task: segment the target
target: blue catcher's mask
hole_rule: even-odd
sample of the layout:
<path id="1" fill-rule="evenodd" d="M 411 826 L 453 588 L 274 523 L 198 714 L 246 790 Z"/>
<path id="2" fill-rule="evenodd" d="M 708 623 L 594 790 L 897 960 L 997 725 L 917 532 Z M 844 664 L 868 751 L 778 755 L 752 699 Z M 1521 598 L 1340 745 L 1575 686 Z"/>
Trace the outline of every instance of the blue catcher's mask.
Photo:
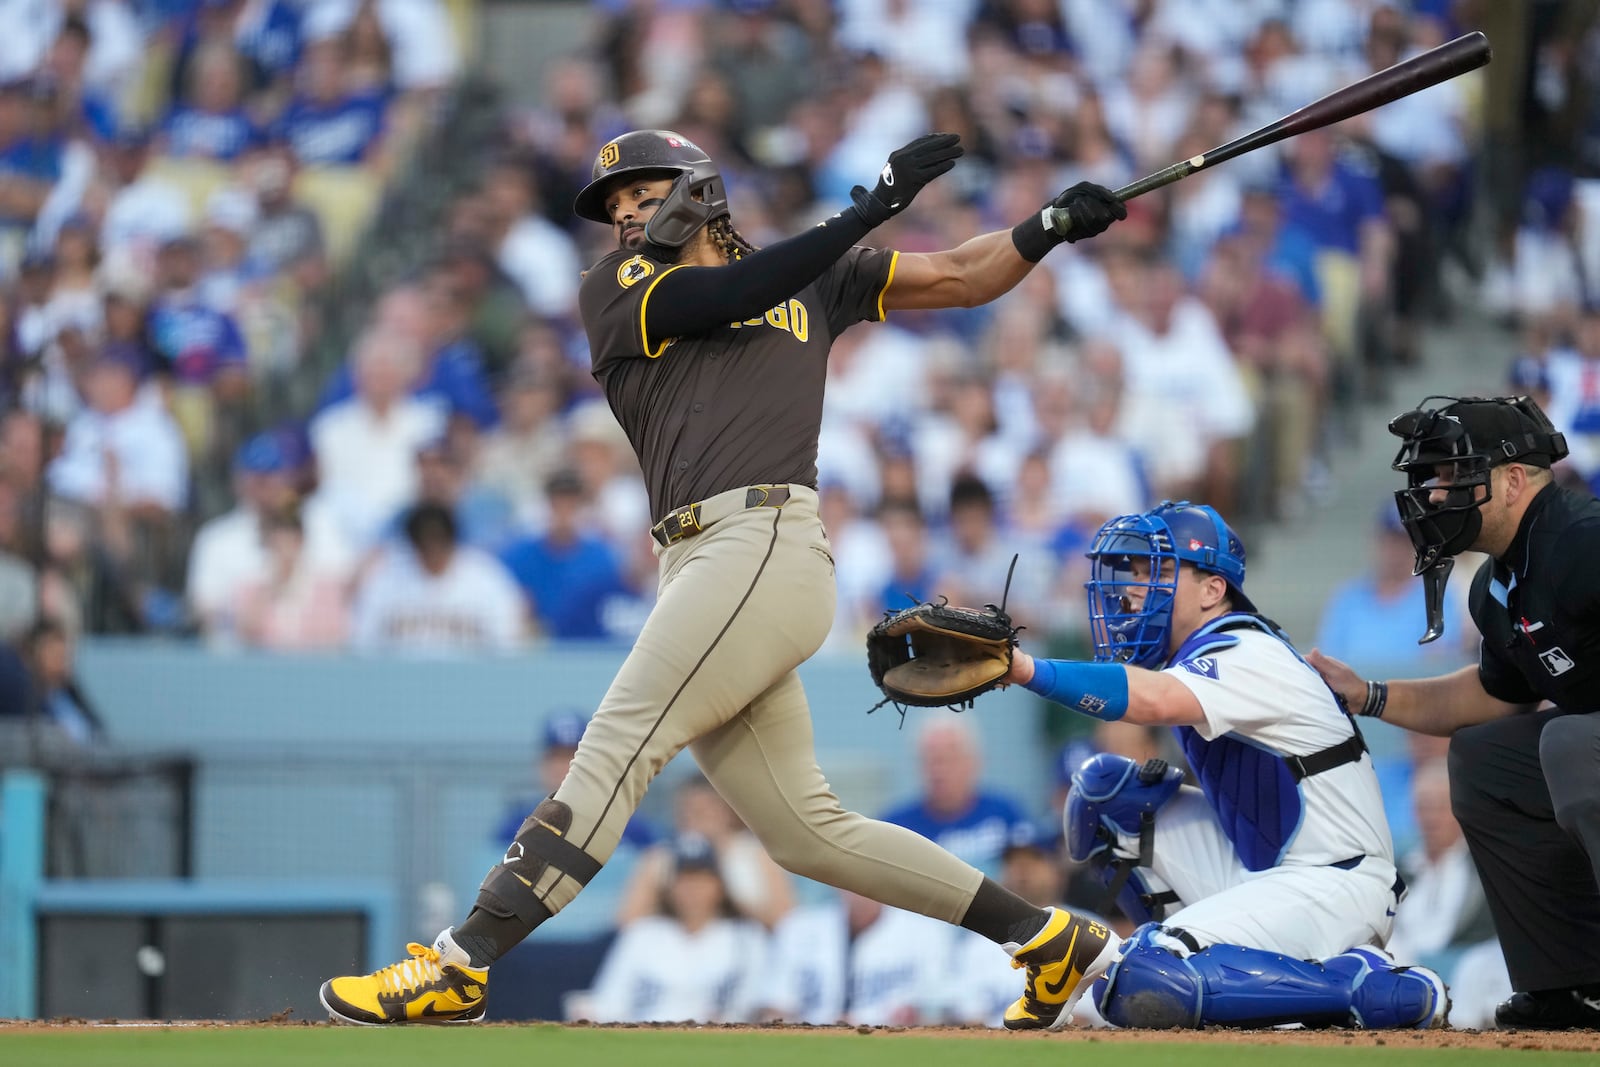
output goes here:
<path id="1" fill-rule="evenodd" d="M 1095 660 L 1158 668 L 1168 659 L 1173 604 L 1180 565 L 1186 563 L 1227 580 L 1234 610 L 1254 613 L 1256 608 L 1242 590 L 1245 572 L 1245 554 L 1242 542 L 1216 511 L 1209 506 L 1167 501 L 1142 514 L 1121 516 L 1108 521 L 1098 531 L 1087 554 L 1091 561 L 1091 576 L 1086 586 Z"/>

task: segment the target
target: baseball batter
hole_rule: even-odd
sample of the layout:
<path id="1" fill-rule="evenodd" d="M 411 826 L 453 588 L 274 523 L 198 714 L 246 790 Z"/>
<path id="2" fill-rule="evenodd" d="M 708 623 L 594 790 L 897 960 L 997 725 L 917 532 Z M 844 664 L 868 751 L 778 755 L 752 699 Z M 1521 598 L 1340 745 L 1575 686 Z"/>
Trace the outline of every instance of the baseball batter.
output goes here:
<path id="1" fill-rule="evenodd" d="M 803 233 L 758 251 L 733 228 L 721 175 L 702 149 L 670 130 L 630 132 L 601 148 L 574 211 L 611 227 L 620 247 L 586 272 L 579 305 L 591 347 L 593 371 L 639 458 L 650 496 L 660 569 L 658 602 L 591 721 L 564 782 L 529 816 L 501 863 L 489 871 L 469 917 L 389 968 L 323 983 L 321 1000 L 334 1019 L 366 1025 L 482 1019 L 489 965 L 570 901 L 605 863 L 652 777 L 686 745 L 708 778 L 779 863 L 798 874 L 976 931 L 1007 948 L 1027 981 L 1005 1022 L 1016 1029 L 1051 1026 L 1109 962 L 1114 948 L 1102 923 L 1055 908 L 1037 909 L 916 833 L 843 810 L 815 760 L 808 705 L 795 669 L 820 647 L 834 618 L 834 564 L 817 509 L 816 461 L 828 351 L 840 331 L 899 309 L 976 306 L 1011 290 L 1063 237 L 1050 226 L 1052 208 L 1068 212 L 1072 240 L 1099 234 L 1126 210 L 1105 188 L 1080 182 L 1013 228 L 978 236 L 949 251 L 920 255 L 856 246 L 869 231 L 907 207 L 923 186 L 951 168 L 962 149 L 952 133 L 924 136 L 892 154 L 873 189 L 854 188 L 851 207 Z"/>
<path id="2" fill-rule="evenodd" d="M 1402 893 L 1378 784 L 1364 741 L 1324 681 L 1244 593 L 1245 555 L 1241 540 L 1212 507 L 1166 502 L 1146 513 L 1115 518 L 1102 527 L 1090 547 L 1089 615 L 1097 655 L 1094 663 L 1036 659 L 1019 650 L 1008 679 L 1094 718 L 1173 726 L 1200 787 L 1182 786 L 1182 773 L 1155 759 L 1143 766 L 1111 753 L 1094 756 L 1075 773 L 1063 816 L 1069 849 L 1076 859 L 1095 858 L 1113 875 L 1123 906 L 1140 925 L 1096 989 L 1096 1007 L 1117 1026 L 1265 1026 L 1292 1022 L 1377 1028 L 1443 1026 L 1449 1005 L 1443 981 L 1426 969 L 1398 967 L 1381 951 Z"/>

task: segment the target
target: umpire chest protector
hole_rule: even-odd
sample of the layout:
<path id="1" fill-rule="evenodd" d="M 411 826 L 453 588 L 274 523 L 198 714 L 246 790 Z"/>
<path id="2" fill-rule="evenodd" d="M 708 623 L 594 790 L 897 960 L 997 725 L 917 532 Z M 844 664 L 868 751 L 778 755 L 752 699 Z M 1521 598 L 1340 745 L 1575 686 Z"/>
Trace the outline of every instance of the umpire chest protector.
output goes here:
<path id="1" fill-rule="evenodd" d="M 1566 712 L 1600 711 L 1600 564 L 1600 501 L 1553 485 L 1542 489 L 1524 516 L 1516 536 L 1503 558 L 1487 562 L 1474 578 L 1469 600 L 1470 613 L 1483 636 L 1480 654 L 1480 678 L 1487 693 L 1499 699 L 1523 704 L 1547 700 Z"/>
<path id="2" fill-rule="evenodd" d="M 1173 727 L 1176 736 L 1220 825 L 1244 866 L 1254 872 L 1277 866 L 1299 829 L 1305 811 L 1299 785 L 1303 779 L 1359 760 L 1366 751 L 1365 741 L 1351 720 L 1352 737 L 1319 752 L 1300 754 L 1277 752 L 1231 733 L 1208 741 L 1192 726 Z M 1236 613 L 1222 616 L 1195 631 L 1172 658 L 1169 667 L 1225 652 L 1239 643 L 1238 630 L 1256 630 L 1280 641 L 1304 662 L 1281 632 L 1271 623 L 1257 615 Z"/>

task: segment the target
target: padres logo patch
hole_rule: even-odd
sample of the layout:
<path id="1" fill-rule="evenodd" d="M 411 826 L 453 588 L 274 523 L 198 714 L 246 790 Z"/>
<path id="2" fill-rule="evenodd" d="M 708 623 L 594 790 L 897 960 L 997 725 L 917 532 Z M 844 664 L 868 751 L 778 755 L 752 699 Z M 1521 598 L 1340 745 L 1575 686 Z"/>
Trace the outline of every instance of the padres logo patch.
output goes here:
<path id="1" fill-rule="evenodd" d="M 615 166 L 620 158 L 620 149 L 616 141 L 603 146 L 598 158 L 599 166 L 603 169 L 609 169 Z"/>
<path id="2" fill-rule="evenodd" d="M 618 267 L 617 280 L 622 287 L 627 288 L 648 277 L 654 273 L 655 267 L 651 262 L 639 254 L 625 261 Z"/>

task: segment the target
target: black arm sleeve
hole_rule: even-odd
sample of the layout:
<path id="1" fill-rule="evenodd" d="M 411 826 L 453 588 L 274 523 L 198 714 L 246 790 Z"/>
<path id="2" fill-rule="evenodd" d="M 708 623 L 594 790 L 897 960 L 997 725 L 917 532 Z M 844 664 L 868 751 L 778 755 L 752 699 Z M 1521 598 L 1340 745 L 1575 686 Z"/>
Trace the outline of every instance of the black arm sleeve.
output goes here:
<path id="1" fill-rule="evenodd" d="M 723 266 L 673 270 L 660 279 L 646 308 L 645 332 L 652 338 L 684 337 L 760 315 L 818 278 L 868 232 L 868 228 L 854 211 L 845 211 L 822 224 Z"/>

